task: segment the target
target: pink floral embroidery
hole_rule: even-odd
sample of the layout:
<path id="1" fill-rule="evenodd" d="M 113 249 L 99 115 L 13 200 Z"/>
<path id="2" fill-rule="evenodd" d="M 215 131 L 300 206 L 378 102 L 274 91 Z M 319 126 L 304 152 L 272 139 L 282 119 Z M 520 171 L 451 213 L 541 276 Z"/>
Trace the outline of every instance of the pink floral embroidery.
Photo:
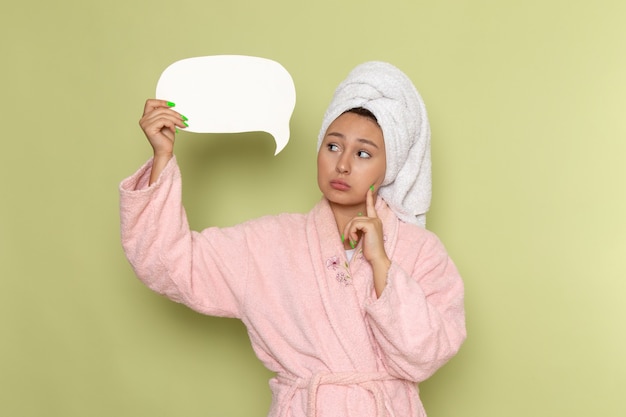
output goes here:
<path id="1" fill-rule="evenodd" d="M 343 268 L 345 270 L 340 270 L 337 273 L 335 277 L 337 281 L 345 286 L 350 285 L 352 280 L 349 271 L 349 267 L 347 262 L 344 262 Z M 326 262 L 326 266 L 328 270 L 336 271 L 342 267 L 340 263 L 340 259 L 335 256 L 330 258 Z"/>
<path id="2" fill-rule="evenodd" d="M 338 267 L 340 262 L 338 257 L 334 256 L 336 257 L 329 258 L 326 262 L 326 266 L 328 269 L 337 270 L 337 266 Z"/>
<path id="3" fill-rule="evenodd" d="M 337 275 L 336 277 L 337 281 L 345 286 L 347 286 L 351 284 L 351 277 L 347 274 L 342 271 L 340 271 Z"/>

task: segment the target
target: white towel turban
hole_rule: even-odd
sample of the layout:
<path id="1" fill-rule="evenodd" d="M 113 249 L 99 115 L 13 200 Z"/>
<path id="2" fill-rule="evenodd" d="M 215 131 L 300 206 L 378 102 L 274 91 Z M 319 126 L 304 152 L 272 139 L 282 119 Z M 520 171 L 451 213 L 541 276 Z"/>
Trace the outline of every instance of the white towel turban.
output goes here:
<path id="1" fill-rule="evenodd" d="M 374 114 L 383 133 L 386 152 L 386 175 L 378 193 L 401 220 L 425 227 L 425 215 L 430 206 L 431 187 L 430 128 L 424 102 L 411 81 L 405 74 L 393 65 L 383 62 L 367 62 L 358 66 L 350 72 L 346 79 L 340 83 L 325 114 L 318 138 L 318 152 L 329 125 L 346 110 L 361 107 L 366 109 Z"/>

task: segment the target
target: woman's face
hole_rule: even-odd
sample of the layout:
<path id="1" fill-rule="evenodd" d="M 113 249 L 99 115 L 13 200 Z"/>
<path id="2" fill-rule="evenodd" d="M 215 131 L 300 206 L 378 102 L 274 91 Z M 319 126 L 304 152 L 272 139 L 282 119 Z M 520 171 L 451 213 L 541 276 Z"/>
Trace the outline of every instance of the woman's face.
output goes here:
<path id="1" fill-rule="evenodd" d="M 345 206 L 355 206 L 364 204 L 368 190 L 373 184 L 376 192 L 384 179 L 386 168 L 386 155 L 382 130 L 375 121 L 365 116 L 349 112 L 341 115 L 331 123 L 326 132 L 318 154 L 317 164 L 318 172 L 318 186 L 326 198 L 332 203 Z"/>

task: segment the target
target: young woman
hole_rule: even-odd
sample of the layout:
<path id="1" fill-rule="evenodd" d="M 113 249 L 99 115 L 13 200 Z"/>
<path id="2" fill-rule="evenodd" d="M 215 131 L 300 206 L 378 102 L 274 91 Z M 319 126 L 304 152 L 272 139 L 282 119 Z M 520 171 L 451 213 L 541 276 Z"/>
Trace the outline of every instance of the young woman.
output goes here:
<path id="1" fill-rule="evenodd" d="M 269 381 L 273 396 L 269 417 L 357 416 L 425 416 L 416 384 L 428 378 L 457 352 L 466 336 L 461 278 L 437 236 L 423 228 L 430 200 L 430 132 L 423 101 L 407 76 L 390 64 L 370 61 L 355 68 L 338 87 L 322 123 L 318 144 L 318 184 L 324 198 L 308 213 L 268 216 L 228 228 L 208 228 L 200 232 L 190 231 L 181 201 L 181 177 L 173 151 L 176 128 L 185 128 L 185 118 L 176 112 L 171 102 L 147 100 L 140 124 L 154 151 L 154 157 L 120 185 L 122 242 L 127 256 L 138 277 L 153 290 L 204 314 L 240 318 L 246 326 L 255 352 L 266 367 L 277 374 Z"/>

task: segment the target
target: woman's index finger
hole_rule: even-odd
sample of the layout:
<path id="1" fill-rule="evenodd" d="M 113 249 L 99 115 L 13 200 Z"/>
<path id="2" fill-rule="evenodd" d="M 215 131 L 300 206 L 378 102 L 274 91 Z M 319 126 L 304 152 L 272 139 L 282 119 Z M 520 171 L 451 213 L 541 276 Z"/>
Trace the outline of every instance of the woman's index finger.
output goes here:
<path id="1" fill-rule="evenodd" d="M 377 213 L 375 209 L 374 200 L 374 194 L 373 190 L 374 186 L 372 186 L 368 189 L 366 197 L 366 205 L 367 215 L 368 217 L 377 218 Z"/>
<path id="2" fill-rule="evenodd" d="M 144 111 L 144 115 L 152 110 L 163 107 L 164 108 L 170 108 L 175 106 L 175 104 L 171 102 L 166 100 L 156 99 L 149 99 L 145 101 Z"/>

